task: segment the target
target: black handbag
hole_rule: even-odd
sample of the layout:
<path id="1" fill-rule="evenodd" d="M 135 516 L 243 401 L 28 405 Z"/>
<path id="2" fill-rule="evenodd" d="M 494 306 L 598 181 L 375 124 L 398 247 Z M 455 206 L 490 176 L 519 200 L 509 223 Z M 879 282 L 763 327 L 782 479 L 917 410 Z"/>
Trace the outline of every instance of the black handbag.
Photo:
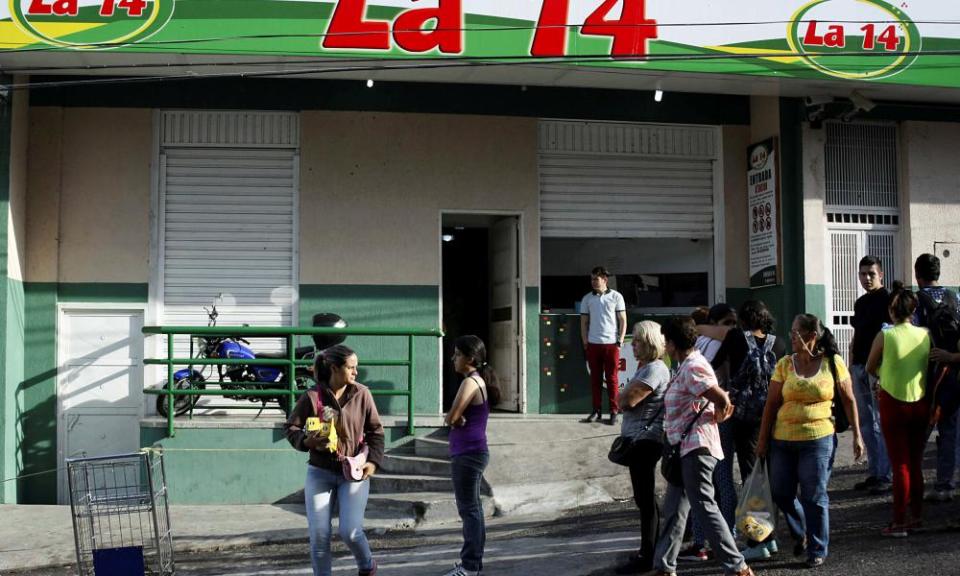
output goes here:
<path id="1" fill-rule="evenodd" d="M 664 443 L 664 447 L 663 456 L 661 462 L 661 474 L 668 483 L 674 486 L 682 487 L 683 483 L 681 457 L 681 447 L 684 440 L 709 405 L 708 401 L 698 412 L 696 416 L 686 428 L 682 434 L 679 442 L 675 444 Z"/>
<path id="2" fill-rule="evenodd" d="M 834 384 L 834 397 L 831 406 L 831 413 L 835 429 L 835 433 L 839 434 L 844 432 L 848 429 L 850 425 L 840 397 L 841 392 L 839 386 L 838 376 L 834 356 L 830 356 L 828 359 L 830 369 Z"/>
<path id="3" fill-rule="evenodd" d="M 634 451 L 639 443 L 628 437 L 618 436 L 613 442 L 608 453 L 608 459 L 614 463 L 625 466 L 630 466 L 635 457 Z M 660 408 L 642 428 L 642 431 L 649 429 L 663 410 L 663 404 Z"/>

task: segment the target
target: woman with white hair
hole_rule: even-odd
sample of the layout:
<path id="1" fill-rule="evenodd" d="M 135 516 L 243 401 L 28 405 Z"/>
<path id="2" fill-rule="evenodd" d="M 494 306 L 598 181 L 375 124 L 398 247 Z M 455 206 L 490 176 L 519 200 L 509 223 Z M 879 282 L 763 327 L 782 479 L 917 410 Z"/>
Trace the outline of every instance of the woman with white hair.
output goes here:
<path id="1" fill-rule="evenodd" d="M 617 574 L 629 574 L 647 571 L 652 568 L 654 548 L 659 530 L 659 509 L 655 493 L 656 466 L 662 455 L 663 417 L 663 397 L 670 378 L 669 369 L 662 360 L 665 345 L 660 325 L 652 321 L 641 321 L 634 326 L 632 346 L 634 355 L 638 363 L 637 371 L 620 394 L 619 407 L 623 417 L 621 435 L 631 441 L 631 459 L 629 467 L 635 502 L 640 511 L 641 523 L 641 544 L 637 555 L 631 556 L 628 563 L 615 569 Z"/>

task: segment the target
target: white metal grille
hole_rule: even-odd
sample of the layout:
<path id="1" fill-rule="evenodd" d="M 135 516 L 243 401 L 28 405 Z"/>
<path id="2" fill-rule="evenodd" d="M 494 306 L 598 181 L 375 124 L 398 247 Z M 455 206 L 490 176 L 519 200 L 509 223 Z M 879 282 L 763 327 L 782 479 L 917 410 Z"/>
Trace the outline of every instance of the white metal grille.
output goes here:
<path id="1" fill-rule="evenodd" d="M 299 140 L 299 119 L 296 113 L 281 112 L 239 111 L 167 111 L 162 113 L 161 128 L 161 146 L 239 147 L 252 146 L 263 148 L 297 148 Z"/>
<path id="2" fill-rule="evenodd" d="M 714 156 L 717 152 L 716 132 L 714 128 L 694 127 L 676 127 L 607 123 L 545 121 L 540 124 L 539 163 L 542 237 L 643 238 L 659 237 L 712 239 L 714 234 Z"/>
<path id="3" fill-rule="evenodd" d="M 852 311 L 857 297 L 857 286 L 858 242 L 857 233 L 831 232 L 832 274 L 832 287 L 833 311 Z"/>
<path id="4" fill-rule="evenodd" d="M 896 126 L 887 124 L 830 122 L 826 124 L 825 166 L 826 182 L 826 204 L 834 206 L 863 207 L 896 209 L 898 205 L 898 159 Z"/>
<path id="5" fill-rule="evenodd" d="M 884 271 L 884 285 L 889 291 L 894 280 L 899 280 L 903 281 L 905 285 L 911 285 L 910 279 L 899 278 L 897 264 L 895 256 L 895 235 L 891 233 L 884 233 L 868 232 L 866 235 L 866 253 L 878 257 L 881 261 Z"/>

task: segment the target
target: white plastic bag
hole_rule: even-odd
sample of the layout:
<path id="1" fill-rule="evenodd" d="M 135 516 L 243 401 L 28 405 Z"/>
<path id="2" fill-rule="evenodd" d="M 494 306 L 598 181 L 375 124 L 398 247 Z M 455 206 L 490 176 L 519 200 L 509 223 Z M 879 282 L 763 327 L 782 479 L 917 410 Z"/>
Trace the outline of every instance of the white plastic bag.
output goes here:
<path id="1" fill-rule="evenodd" d="M 767 470 L 767 464 L 765 459 L 758 459 L 751 474 L 745 483 L 735 513 L 735 524 L 739 533 L 752 540 L 758 542 L 766 540 L 775 529 L 776 511 L 772 499 Z"/>

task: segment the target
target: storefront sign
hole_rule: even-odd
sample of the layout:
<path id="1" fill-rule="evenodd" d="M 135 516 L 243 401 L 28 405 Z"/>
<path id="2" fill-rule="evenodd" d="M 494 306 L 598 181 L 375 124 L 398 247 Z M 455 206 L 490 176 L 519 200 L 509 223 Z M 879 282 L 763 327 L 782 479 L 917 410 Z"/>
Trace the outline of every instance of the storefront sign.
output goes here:
<path id="1" fill-rule="evenodd" d="M 502 65 L 558 59 L 567 65 L 806 78 L 839 78 L 904 84 L 960 87 L 960 74 L 943 72 L 960 66 L 960 3 L 922 0 L 894 4 L 879 0 L 787 0 L 775 2 L 736 0 L 251 0 L 9 0 L 0 9 L 0 50 L 73 50 L 197 54 L 349 57 L 355 66 L 358 58 L 464 58 Z"/>
<path id="2" fill-rule="evenodd" d="M 750 286 L 754 288 L 775 285 L 782 283 L 782 270 L 780 264 L 780 231 L 778 213 L 778 172 L 776 140 L 772 138 L 748 148 L 747 194 L 749 216 L 749 264 Z"/>

